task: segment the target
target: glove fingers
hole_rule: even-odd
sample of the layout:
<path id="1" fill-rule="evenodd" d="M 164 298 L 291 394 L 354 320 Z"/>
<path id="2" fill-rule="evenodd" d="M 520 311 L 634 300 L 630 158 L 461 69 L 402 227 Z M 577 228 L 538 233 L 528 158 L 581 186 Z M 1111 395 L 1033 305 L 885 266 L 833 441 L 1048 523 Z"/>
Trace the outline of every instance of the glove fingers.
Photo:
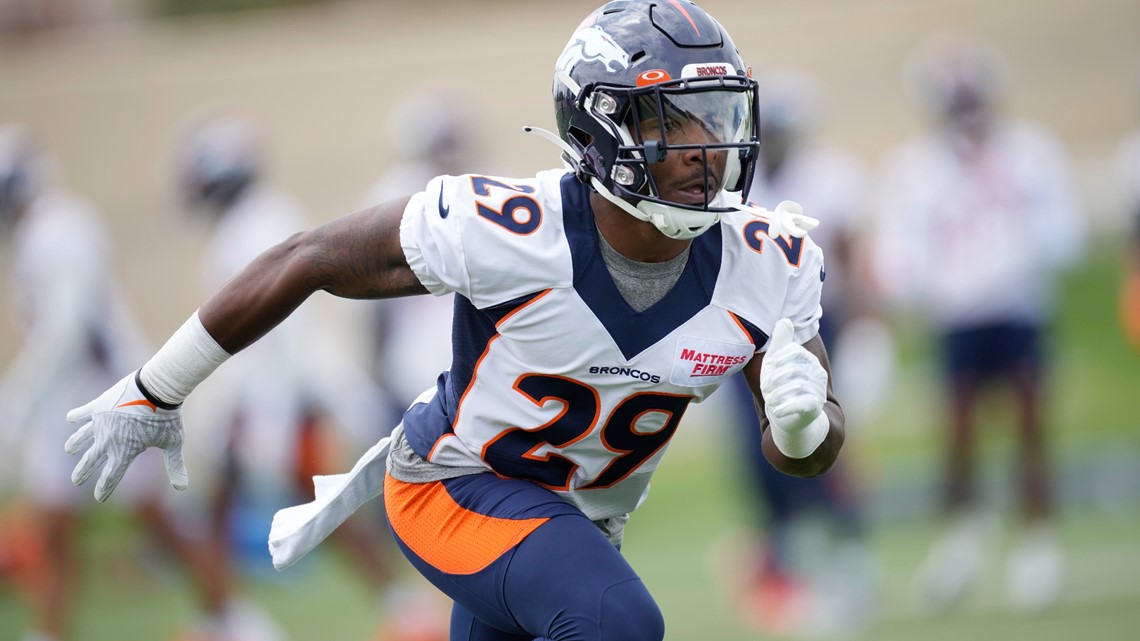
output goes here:
<path id="1" fill-rule="evenodd" d="M 811 395 L 800 395 L 787 400 L 772 408 L 769 413 L 774 418 L 780 419 L 798 416 L 810 417 L 812 420 L 818 414 L 822 407 L 822 404 L 818 398 Z"/>
<path id="2" fill-rule="evenodd" d="M 104 502 L 108 498 L 124 475 L 129 465 L 130 461 L 125 461 L 117 457 L 113 458 L 107 458 L 95 488 L 95 499 L 100 502 Z"/>
<path id="3" fill-rule="evenodd" d="M 73 455 L 89 447 L 94 441 L 94 427 L 93 422 L 88 422 L 79 428 L 72 434 L 68 438 L 64 445 L 64 449 L 67 454 Z"/>
<path id="4" fill-rule="evenodd" d="M 80 407 L 72 409 L 67 413 L 66 418 L 67 422 L 72 423 L 80 422 L 89 418 L 93 412 L 95 406 L 99 399 L 95 399 Z"/>
<path id="5" fill-rule="evenodd" d="M 174 448 L 164 449 L 164 459 L 167 473 L 172 486 L 178 490 L 185 490 L 188 486 L 188 474 L 185 466 L 182 449 L 180 446 Z"/>
<path id="6" fill-rule="evenodd" d="M 73 470 L 71 478 L 73 483 L 78 486 L 84 484 L 96 468 L 105 462 L 107 457 L 106 453 L 93 447 L 87 450 Z"/>

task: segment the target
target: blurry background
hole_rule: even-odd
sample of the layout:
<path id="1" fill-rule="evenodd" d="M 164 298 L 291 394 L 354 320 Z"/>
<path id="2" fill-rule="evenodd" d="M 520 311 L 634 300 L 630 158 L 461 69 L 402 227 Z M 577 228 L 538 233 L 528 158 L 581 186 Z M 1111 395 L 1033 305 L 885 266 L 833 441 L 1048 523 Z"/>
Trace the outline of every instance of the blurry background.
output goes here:
<path id="1" fill-rule="evenodd" d="M 217 106 L 234 107 L 258 122 L 267 147 L 268 177 L 294 194 L 315 223 L 355 210 L 375 178 L 396 160 L 385 149 L 384 115 L 405 92 L 438 83 L 456 88 L 477 107 L 485 158 L 477 165 L 505 175 L 526 175 L 558 164 L 555 148 L 520 131 L 526 123 L 554 129 L 550 96 L 551 68 L 567 37 L 596 3 L 510 0 L 400 2 L 229 0 L 0 0 L 0 122 L 25 122 L 56 159 L 66 184 L 105 213 L 118 247 L 118 270 L 149 339 L 156 345 L 178 326 L 200 301 L 197 268 L 206 232 L 181 218 L 172 183 L 174 149 L 189 120 Z M 1048 408 L 1061 487 L 1061 537 L 1070 555 L 1070 588 L 1060 607 L 1031 617 L 1002 609 L 997 573 L 950 616 L 922 619 L 907 607 L 908 580 L 934 534 L 940 413 L 926 334 L 900 325 L 898 376 L 886 403 L 850 442 L 871 495 L 874 546 L 882 559 L 883 591 L 873 639 L 1134 639 L 1140 632 L 1140 359 L 1118 330 L 1116 302 L 1130 218 L 1112 168 L 1118 143 L 1140 122 L 1140 5 L 1133 0 L 706 0 L 702 5 L 725 25 L 753 67 L 793 66 L 817 77 L 827 94 L 826 138 L 846 147 L 875 169 L 885 151 L 920 129 L 921 118 L 902 81 L 910 57 L 929 37 L 947 31 L 970 33 L 1001 48 L 1010 67 L 1009 112 L 1051 126 L 1069 150 L 1092 240 L 1081 267 L 1066 278 L 1054 337 L 1054 363 Z M 749 519 L 736 468 L 723 460 L 733 446 L 716 407 L 695 408 L 655 480 L 653 497 L 632 521 L 624 550 L 663 606 L 671 640 L 757 638 L 731 611 L 728 583 L 719 575 L 721 542 Z M 135 536 L 110 513 L 100 513 L 87 538 L 91 549 L 74 639 L 174 639 L 192 606 L 183 580 L 139 559 Z M 295 639 L 364 638 L 374 623 L 372 600 L 343 565 L 323 558 L 271 581 L 253 581 L 254 594 Z M 1010 414 L 995 407 L 985 441 L 984 485 L 996 506 L 1008 501 Z M 0 582 L 0 639 L 16 639 L 27 616 L 17 585 Z M 11 322 L 0 326 L 0 364 L 15 354 L 20 341 Z M 355 327 L 354 303 L 337 302 L 328 307 L 344 327 Z"/>

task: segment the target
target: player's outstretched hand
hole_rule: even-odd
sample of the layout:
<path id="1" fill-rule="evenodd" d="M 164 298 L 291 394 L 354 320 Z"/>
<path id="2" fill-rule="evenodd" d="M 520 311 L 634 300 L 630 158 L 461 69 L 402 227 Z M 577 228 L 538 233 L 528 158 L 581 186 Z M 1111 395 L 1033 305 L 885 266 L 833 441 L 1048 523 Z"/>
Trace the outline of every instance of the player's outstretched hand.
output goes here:
<path id="1" fill-rule="evenodd" d="M 828 420 L 822 410 L 826 399 L 828 375 L 818 358 L 794 340 L 794 328 L 790 319 L 784 318 L 776 323 L 760 372 L 760 387 L 765 403 L 765 411 L 778 448 L 791 458 L 804 458 L 815 450 L 828 433 Z"/>
<path id="2" fill-rule="evenodd" d="M 184 429 L 180 407 L 170 410 L 157 407 L 140 389 L 136 372 L 132 372 L 90 403 L 70 411 L 66 418 L 69 423 L 84 423 L 65 443 L 66 453 L 74 455 L 87 448 L 72 474 L 72 481 L 77 485 L 82 485 L 97 468 L 102 469 L 94 490 L 96 501 L 105 501 L 115 488 L 136 456 L 149 447 L 157 447 L 163 450 L 167 472 L 173 487 L 180 490 L 187 488 L 188 480 L 182 452 Z"/>

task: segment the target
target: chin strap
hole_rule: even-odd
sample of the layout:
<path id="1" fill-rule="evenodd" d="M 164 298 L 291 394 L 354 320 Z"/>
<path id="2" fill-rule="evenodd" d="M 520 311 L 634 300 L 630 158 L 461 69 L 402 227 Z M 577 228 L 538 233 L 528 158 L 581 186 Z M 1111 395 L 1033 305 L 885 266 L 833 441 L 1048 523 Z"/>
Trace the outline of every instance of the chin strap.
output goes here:
<path id="1" fill-rule="evenodd" d="M 799 238 L 806 236 L 810 232 L 819 226 L 819 220 L 803 214 L 803 209 L 801 205 L 793 201 L 788 200 L 780 202 L 774 211 L 750 204 L 732 204 L 732 208 L 749 213 L 754 216 L 769 220 L 768 234 L 773 240 L 784 234 Z"/>
<path id="2" fill-rule="evenodd" d="M 589 177 L 591 186 L 603 197 L 637 219 L 654 224 L 660 229 L 665 221 L 655 221 L 653 215 L 639 209 L 627 201 L 614 195 L 597 177 L 592 175 Z M 536 134 L 559 147 L 564 153 L 564 161 L 570 170 L 577 170 L 579 165 L 584 161 L 583 157 L 567 143 L 558 136 L 547 130 L 533 126 L 523 126 L 524 132 Z"/>

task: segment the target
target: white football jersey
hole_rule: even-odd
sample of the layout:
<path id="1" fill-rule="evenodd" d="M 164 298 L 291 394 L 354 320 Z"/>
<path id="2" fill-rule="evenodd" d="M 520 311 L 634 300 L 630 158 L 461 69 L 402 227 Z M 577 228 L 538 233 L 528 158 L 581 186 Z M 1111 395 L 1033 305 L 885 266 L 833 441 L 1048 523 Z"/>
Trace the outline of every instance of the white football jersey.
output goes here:
<path id="1" fill-rule="evenodd" d="M 0 430 L 18 430 L 25 449 L 12 459 L 20 469 L 23 490 L 37 503 L 73 507 L 89 497 L 88 490 L 77 488 L 70 482 L 70 471 L 79 459 L 65 454 L 62 444 L 76 427 L 63 420 L 69 410 L 89 401 L 135 367 L 145 353 L 144 340 L 114 273 L 112 245 L 101 217 L 89 204 L 58 190 L 40 195 L 13 229 L 10 271 L 12 300 L 6 305 L 25 331 L 21 348 L 0 376 L 0 410 L 16 411 L 15 425 L 0 425 Z M 117 496 L 131 502 L 142 497 L 148 482 L 153 489 L 153 459 L 137 467 L 148 471 L 128 474 Z"/>
<path id="2" fill-rule="evenodd" d="M 601 256 L 587 188 L 571 174 L 556 169 L 521 180 L 473 175 L 437 178 L 411 200 L 402 218 L 401 239 L 407 260 L 423 285 L 434 294 L 456 293 L 453 364 L 430 401 L 413 405 L 404 416 L 404 430 L 411 445 L 422 457 L 441 465 L 484 466 L 505 477 L 528 479 L 556 491 L 594 520 L 627 514 L 643 501 L 652 475 L 689 403 L 702 401 L 765 347 L 773 326 L 781 317 L 791 317 L 801 344 L 818 333 L 823 266 L 821 250 L 808 238 L 770 240 L 765 220 L 736 211 L 693 241 L 689 260 L 678 282 L 662 300 L 639 314 L 624 302 Z"/>
<path id="3" fill-rule="evenodd" d="M 942 328 L 951 329 L 996 322 L 1041 322 L 1050 311 L 1055 273 L 1075 262 L 1081 252 L 1085 231 L 1068 170 L 1065 153 L 1059 141 L 1043 129 L 1022 122 L 997 127 L 980 151 L 968 157 L 954 149 L 953 140 L 945 136 L 924 136 L 901 147 L 890 158 L 884 183 L 882 238 L 875 255 L 880 282 L 888 294 L 919 303 Z"/>
<path id="4" fill-rule="evenodd" d="M 758 167 L 748 197 L 749 201 L 773 211 L 781 201 L 790 200 L 799 203 L 803 208 L 804 213 L 820 221 L 820 226 L 811 232 L 811 238 L 833 261 L 829 267 L 828 279 L 823 288 L 823 305 L 830 317 L 841 308 L 849 279 L 855 275 L 843 273 L 843 266 L 837 266 L 834 261 L 838 246 L 844 237 L 856 236 L 867 206 L 866 173 L 860 162 L 851 155 L 838 149 L 815 143 L 805 143 L 791 150 L 780 169 L 770 176 Z"/>
<path id="5" fill-rule="evenodd" d="M 1130 216 L 1140 214 L 1140 129 L 1129 134 L 1120 145 L 1117 154 L 1117 170 L 1119 181 L 1124 193 L 1125 204 L 1128 209 L 1126 213 Z M 1130 219 L 1129 224 L 1135 224 Z"/>
<path id="6" fill-rule="evenodd" d="M 362 367 L 351 356 L 349 337 L 330 329 L 329 299 L 307 303 L 256 343 L 243 350 L 187 401 L 194 406 L 187 414 L 195 422 L 194 431 L 232 429 L 235 415 L 241 418 L 241 429 L 233 452 L 253 482 L 269 486 L 292 473 L 297 454 L 297 433 L 308 410 L 317 409 L 355 443 L 373 442 L 380 431 L 375 425 L 389 410 L 382 405 L 383 397 Z M 201 258 L 201 283 L 208 295 L 218 290 L 262 252 L 309 226 L 303 210 L 291 196 L 269 185 L 261 184 L 250 187 L 217 221 Z M 216 448 L 207 454 L 216 457 L 232 436 L 219 433 L 213 438 L 199 440 Z"/>

